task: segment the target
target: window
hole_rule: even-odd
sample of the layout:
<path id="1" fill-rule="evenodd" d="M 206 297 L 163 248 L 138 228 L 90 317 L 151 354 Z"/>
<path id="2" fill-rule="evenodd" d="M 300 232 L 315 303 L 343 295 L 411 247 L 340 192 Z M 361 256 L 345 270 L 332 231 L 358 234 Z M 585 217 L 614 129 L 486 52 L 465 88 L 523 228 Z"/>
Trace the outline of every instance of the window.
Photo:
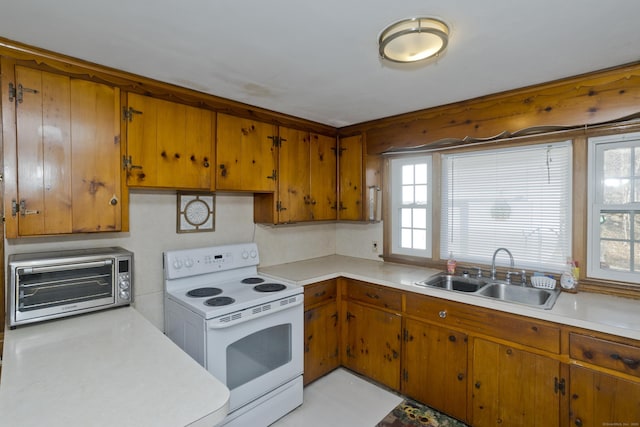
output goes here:
<path id="1" fill-rule="evenodd" d="M 589 173 L 588 198 L 589 210 L 588 251 L 588 277 L 640 283 L 640 133 L 628 134 L 593 138 L 589 138 Z"/>
<path id="2" fill-rule="evenodd" d="M 570 141 L 558 143 L 533 145 L 522 147 L 469 152 L 442 156 L 442 209 L 440 255 L 445 260 L 452 252 L 458 261 L 490 265 L 495 249 L 502 247 L 509 249 L 515 260 L 517 267 L 557 273 L 562 270 L 571 251 L 572 153 Z M 500 253 L 499 265 L 505 265 L 504 254 Z"/>
<path id="3" fill-rule="evenodd" d="M 390 160 L 391 211 L 392 241 L 391 253 L 395 254 L 425 257 L 431 257 L 432 238 L 431 221 L 432 215 L 431 186 L 431 173 L 432 165 L 430 156 L 420 156 L 422 157 L 399 158 Z"/>

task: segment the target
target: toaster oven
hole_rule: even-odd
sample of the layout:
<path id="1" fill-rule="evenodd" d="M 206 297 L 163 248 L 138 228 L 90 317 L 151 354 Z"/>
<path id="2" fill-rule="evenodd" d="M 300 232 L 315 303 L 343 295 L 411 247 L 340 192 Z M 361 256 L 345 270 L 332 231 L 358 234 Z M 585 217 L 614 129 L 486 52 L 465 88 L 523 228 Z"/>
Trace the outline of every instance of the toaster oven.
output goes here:
<path id="1" fill-rule="evenodd" d="M 24 324 L 42 321 L 130 304 L 133 300 L 133 253 L 118 247 L 105 248 L 19 254 L 10 255 L 8 259 L 8 288 L 7 309 L 8 323 L 11 328 Z"/>

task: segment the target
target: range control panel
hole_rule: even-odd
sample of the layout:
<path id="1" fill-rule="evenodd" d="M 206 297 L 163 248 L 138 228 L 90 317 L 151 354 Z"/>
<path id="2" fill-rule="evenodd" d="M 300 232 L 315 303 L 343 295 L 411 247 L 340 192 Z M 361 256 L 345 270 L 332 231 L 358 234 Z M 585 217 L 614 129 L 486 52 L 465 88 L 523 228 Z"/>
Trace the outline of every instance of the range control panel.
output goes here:
<path id="1" fill-rule="evenodd" d="M 209 273 L 231 270 L 245 267 L 256 266 L 259 264 L 259 255 L 256 243 L 239 244 L 170 251 L 165 252 L 163 261 L 165 274 L 165 279 L 174 279 Z"/>

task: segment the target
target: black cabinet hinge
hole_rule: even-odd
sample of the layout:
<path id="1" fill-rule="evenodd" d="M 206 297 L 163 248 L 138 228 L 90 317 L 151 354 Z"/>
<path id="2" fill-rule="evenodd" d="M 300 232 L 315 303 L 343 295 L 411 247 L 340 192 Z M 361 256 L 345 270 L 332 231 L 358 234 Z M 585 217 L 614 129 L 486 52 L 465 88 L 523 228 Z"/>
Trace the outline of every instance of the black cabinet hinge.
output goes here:
<path id="1" fill-rule="evenodd" d="M 23 96 L 24 92 L 36 94 L 40 92 L 38 90 L 25 87 L 21 84 L 16 87 L 13 83 L 9 83 L 9 101 L 12 102 L 15 100 L 19 103 L 23 103 Z"/>
<path id="2" fill-rule="evenodd" d="M 272 175 L 266 177 L 267 179 L 271 179 L 275 181 L 277 180 L 277 172 L 274 168 L 274 170 L 272 170 Z"/>
<path id="3" fill-rule="evenodd" d="M 556 376 L 554 379 L 554 392 L 557 394 L 559 392 L 563 395 L 565 395 L 566 391 L 566 385 L 565 380 L 564 378 L 560 379 L 559 380 Z"/>
<path id="4" fill-rule="evenodd" d="M 278 147 L 278 148 L 282 146 L 282 142 L 286 142 L 286 139 L 279 136 L 268 136 L 267 138 L 272 140 L 272 144 L 274 147 Z"/>
<path id="5" fill-rule="evenodd" d="M 287 208 L 282 206 L 282 202 L 281 201 L 277 201 L 276 205 L 276 209 L 278 212 L 287 210 Z"/>
<path id="6" fill-rule="evenodd" d="M 132 121 L 135 114 L 139 114 L 140 115 L 144 113 L 141 111 L 135 110 L 134 108 L 130 107 L 129 108 L 123 107 L 123 119 L 124 119 L 130 122 Z"/>

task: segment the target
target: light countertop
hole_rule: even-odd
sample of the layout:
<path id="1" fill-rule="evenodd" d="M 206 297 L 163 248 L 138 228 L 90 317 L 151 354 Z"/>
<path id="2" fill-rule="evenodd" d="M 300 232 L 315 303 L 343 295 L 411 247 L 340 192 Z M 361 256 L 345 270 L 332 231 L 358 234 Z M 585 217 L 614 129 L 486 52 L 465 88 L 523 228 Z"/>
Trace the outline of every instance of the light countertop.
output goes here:
<path id="1" fill-rule="evenodd" d="M 227 415 L 229 390 L 130 306 L 108 310 L 5 330 L 2 374 L 0 381 L 0 425 L 25 427 L 117 426 L 143 427 L 214 426 Z"/>
<path id="2" fill-rule="evenodd" d="M 575 294 L 561 292 L 552 310 L 547 310 L 484 298 L 462 293 L 415 285 L 416 282 L 426 279 L 441 272 L 440 270 L 410 266 L 336 255 L 302 261 L 260 268 L 262 274 L 293 281 L 302 286 L 340 276 L 408 291 L 539 319 L 640 340 L 640 301 L 631 299 L 584 292 Z"/>

